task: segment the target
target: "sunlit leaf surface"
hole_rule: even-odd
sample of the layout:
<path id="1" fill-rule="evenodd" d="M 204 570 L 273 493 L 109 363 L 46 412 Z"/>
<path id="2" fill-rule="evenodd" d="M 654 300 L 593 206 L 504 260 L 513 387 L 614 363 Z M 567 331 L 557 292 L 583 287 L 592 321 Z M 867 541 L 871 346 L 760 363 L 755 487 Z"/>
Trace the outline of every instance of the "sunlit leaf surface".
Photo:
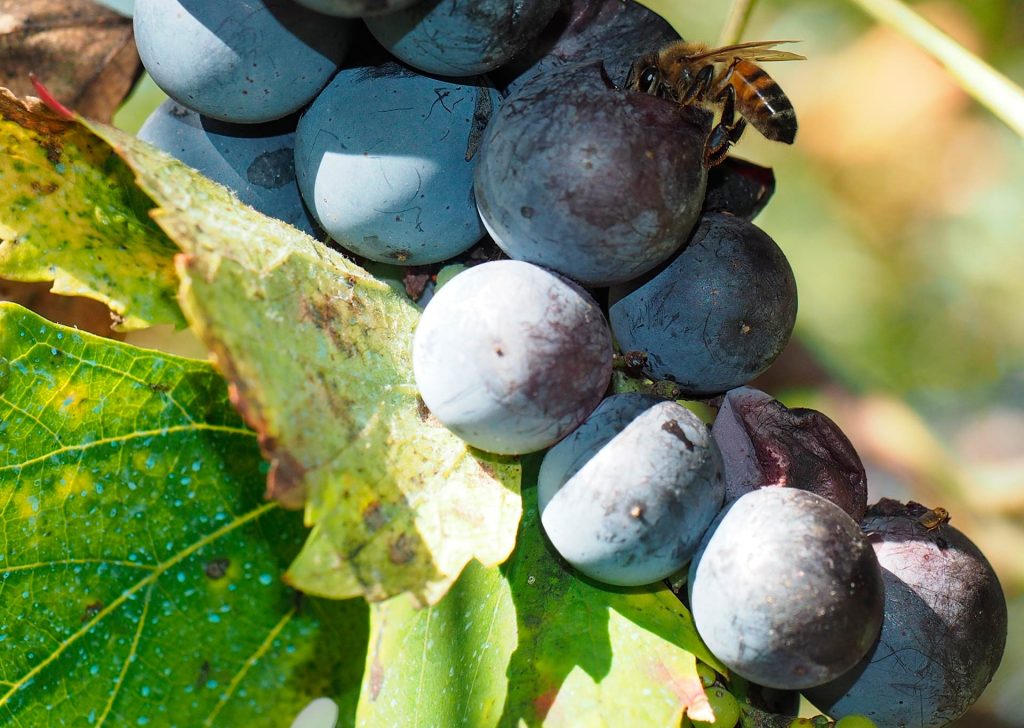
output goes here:
<path id="1" fill-rule="evenodd" d="M 409 591 L 422 603 L 436 603 L 472 558 L 491 566 L 503 562 L 512 550 L 521 508 L 518 492 L 519 466 L 515 460 L 474 452 L 427 413 L 418 396 L 411 369 L 411 340 L 419 312 L 408 300 L 331 249 L 283 223 L 268 218 L 243 205 L 225 190 L 135 138 L 107 127 L 94 126 L 137 173 L 140 186 L 159 204 L 153 217 L 184 252 L 178 259 L 183 310 L 232 386 L 234 402 L 258 434 L 265 454 L 271 462 L 267 494 L 289 505 L 304 504 L 313 535 L 289 574 L 290 582 L 307 592 L 340 598 L 362 595 L 373 601 Z"/>
<path id="2" fill-rule="evenodd" d="M 68 121 L 6 95 L 8 153 L 38 159 L 9 180 L 38 224 L 68 213 L 36 188 L 49 190 L 52 182 L 73 210 L 114 214 L 119 229 L 136 233 L 151 257 L 136 254 L 117 239 L 95 235 L 95 227 L 83 222 L 29 235 L 46 249 L 30 252 L 18 230 L 0 231 L 9 241 L 0 247 L 23 262 L 0 256 L 0 277 L 45 254 L 91 276 L 104 261 L 122 262 L 130 280 L 105 280 L 104 285 L 127 296 L 126 315 L 147 303 L 140 290 L 166 299 L 179 285 L 168 286 L 164 274 L 177 250 L 181 307 L 229 382 L 232 400 L 254 431 L 270 465 L 267 495 L 290 507 L 305 507 L 307 524 L 315 529 L 287 579 L 305 592 L 338 598 L 362 595 L 374 601 L 408 591 L 427 604 L 439 600 L 471 559 L 495 566 L 511 553 L 521 508 L 518 492 L 519 467 L 515 460 L 475 453 L 429 416 L 418 397 L 412 377 L 410 347 L 419 312 L 407 299 L 337 253 L 286 224 L 263 216 L 238 201 L 229 191 L 133 137 L 106 126 Z M 47 154 L 53 150 L 76 171 L 70 181 Z M 106 207 L 105 190 L 119 190 L 119 204 Z M 151 216 L 168 236 L 152 228 Z M 70 156 L 72 147 L 90 152 Z"/>
<path id="3" fill-rule="evenodd" d="M 661 585 L 638 589 L 611 589 L 583 580 L 553 556 L 543 539 L 536 509 L 536 488 L 524 489 L 524 512 L 516 551 L 504 566 L 487 570 L 474 563 L 437 606 L 417 611 L 407 598 L 398 598 L 371 607 L 370 647 L 358 715 L 360 725 L 379 727 L 427 725 L 462 726 L 678 726 L 685 709 L 693 718 L 711 719 L 710 708 L 696 672 L 696 657 L 712 665 L 718 664 L 700 641 L 688 612 L 668 589 Z"/>
<path id="4" fill-rule="evenodd" d="M 53 281 L 53 292 L 102 300 L 116 315 L 115 322 L 122 330 L 139 329 L 158 323 L 184 324 L 175 296 L 178 285 L 172 261 L 177 248 L 147 216 L 152 204 L 133 182 L 131 173 L 110 148 L 79 125 L 54 116 L 34 100 L 22 101 L 0 88 L 0 277 L 22 281 Z"/>
<path id="5" fill-rule="evenodd" d="M 100 725 L 120 726 L 285 725 L 313 697 L 326 694 L 339 699 L 350 722 L 357 693 L 366 639 L 365 603 L 301 599 L 280 577 L 305 537 L 300 517 L 261 499 L 264 466 L 254 437 L 228 403 L 224 383 L 209 365 L 132 347 L 53 325 L 13 304 L 0 304 L 0 707 L 0 724 L 13 726 Z"/>

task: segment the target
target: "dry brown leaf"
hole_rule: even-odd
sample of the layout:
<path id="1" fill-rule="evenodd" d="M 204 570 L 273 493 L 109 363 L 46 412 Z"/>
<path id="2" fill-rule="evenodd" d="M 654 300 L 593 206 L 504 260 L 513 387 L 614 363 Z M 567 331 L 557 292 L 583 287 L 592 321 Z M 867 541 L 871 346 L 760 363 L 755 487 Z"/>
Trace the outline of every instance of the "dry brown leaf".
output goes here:
<path id="1" fill-rule="evenodd" d="M 23 96 L 35 93 L 28 77 L 33 72 L 62 103 L 87 117 L 108 123 L 143 69 L 134 41 L 131 20 L 90 0 L 0 0 L 0 84 Z"/>

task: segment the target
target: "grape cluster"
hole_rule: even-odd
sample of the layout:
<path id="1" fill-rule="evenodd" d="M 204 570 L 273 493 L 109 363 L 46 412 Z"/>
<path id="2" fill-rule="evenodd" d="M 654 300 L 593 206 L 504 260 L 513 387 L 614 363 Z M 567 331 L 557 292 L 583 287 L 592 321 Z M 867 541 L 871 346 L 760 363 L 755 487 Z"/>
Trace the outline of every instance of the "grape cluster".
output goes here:
<path id="1" fill-rule="evenodd" d="M 414 337 L 412 366 L 423 402 L 435 417 L 474 448 L 507 455 L 544 451 L 538 482 L 542 526 L 555 553 L 585 577 L 611 585 L 634 586 L 687 576 L 686 600 L 702 638 L 723 664 L 788 710 L 798 689 L 835 717 L 865 713 L 886 726 L 938 726 L 959 717 L 978 696 L 999 664 L 1006 632 L 1006 603 L 990 565 L 940 511 L 887 501 L 868 507 L 865 470 L 847 437 L 821 412 L 790 409 L 747 384 L 773 364 L 792 334 L 798 302 L 794 275 L 781 249 L 752 222 L 775 188 L 771 171 L 733 158 L 709 170 L 703 151 L 715 117 L 708 108 L 623 89 L 632 60 L 678 37 L 662 19 L 634 2 L 618 0 L 478 0 L 136 0 L 135 27 L 140 54 L 153 77 L 169 96 L 139 135 L 233 189 L 241 200 L 373 262 L 426 267 L 426 278 L 436 282 Z M 609 394 L 617 345 L 622 369 L 636 377 L 670 381 L 678 396 L 705 400 L 718 410 L 711 428 L 677 400 L 641 393 Z M 439 265 L 459 258 L 455 277 Z"/>

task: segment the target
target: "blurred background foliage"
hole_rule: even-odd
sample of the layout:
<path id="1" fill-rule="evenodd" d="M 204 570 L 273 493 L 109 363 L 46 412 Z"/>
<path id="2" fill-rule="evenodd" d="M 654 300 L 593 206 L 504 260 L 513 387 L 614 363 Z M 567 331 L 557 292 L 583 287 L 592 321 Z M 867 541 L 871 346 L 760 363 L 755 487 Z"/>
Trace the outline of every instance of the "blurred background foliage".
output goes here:
<path id="1" fill-rule="evenodd" d="M 749 130 L 733 154 L 775 168 L 776 196 L 757 221 L 780 244 L 792 263 L 799 286 L 800 309 L 794 343 L 759 384 L 788 404 L 818 408 L 840 423 L 868 465 L 871 500 L 887 496 L 947 507 L 955 525 L 975 540 L 997 568 L 1011 603 L 1010 636 L 1004 664 L 978 706 L 957 724 L 965 727 L 1024 726 L 1024 343 L 1024 142 L 965 93 L 940 66 L 894 30 L 879 26 L 851 3 L 804 0 L 764 0 L 756 6 L 742 40 L 799 39 L 806 62 L 770 64 L 767 69 L 783 87 L 797 110 L 801 129 L 793 148 L 770 143 Z M 1019 85 L 1024 85 L 1024 3 L 1019 0 L 930 0 L 909 5 Z M 668 18 L 688 40 L 717 41 L 730 5 L 710 0 L 645 0 L 645 4 Z M 134 132 L 163 96 L 145 76 L 114 122 Z M 186 333 L 157 330 L 130 335 L 133 342 L 202 357 L 205 353 Z M 131 0 L 103 0 L 124 10 Z"/>

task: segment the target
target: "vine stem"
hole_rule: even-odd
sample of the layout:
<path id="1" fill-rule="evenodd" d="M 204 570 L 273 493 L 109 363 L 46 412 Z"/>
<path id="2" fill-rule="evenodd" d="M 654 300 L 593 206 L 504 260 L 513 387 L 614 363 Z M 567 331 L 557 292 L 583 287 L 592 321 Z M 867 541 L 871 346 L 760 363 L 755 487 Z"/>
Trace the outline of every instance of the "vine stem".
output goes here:
<path id="1" fill-rule="evenodd" d="M 757 0 L 733 0 L 728 16 L 720 34 L 718 45 L 720 47 L 737 44 L 743 35 Z"/>
<path id="2" fill-rule="evenodd" d="M 965 90 L 1024 139 L 1024 90 L 994 69 L 907 6 L 900 0 L 850 0 L 853 4 L 878 21 L 893 28 L 913 42 L 942 65 Z"/>

